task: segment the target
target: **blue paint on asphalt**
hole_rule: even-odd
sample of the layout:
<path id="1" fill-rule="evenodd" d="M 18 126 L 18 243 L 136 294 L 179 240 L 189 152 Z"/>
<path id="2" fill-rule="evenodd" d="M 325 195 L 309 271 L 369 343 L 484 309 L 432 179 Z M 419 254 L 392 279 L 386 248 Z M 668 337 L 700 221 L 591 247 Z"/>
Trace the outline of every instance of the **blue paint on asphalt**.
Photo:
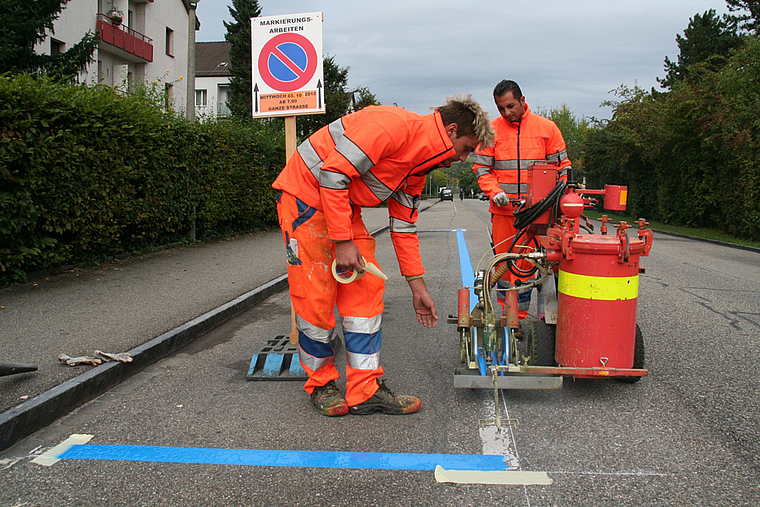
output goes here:
<path id="1" fill-rule="evenodd" d="M 492 471 L 503 471 L 510 468 L 503 455 L 471 455 L 347 452 L 260 450 L 199 448 L 188 448 L 153 446 L 115 445 L 74 445 L 58 456 L 58 459 L 176 463 L 252 466 L 322 468 L 402 470 L 435 470 L 437 465 L 449 470 Z"/>
<path id="2" fill-rule="evenodd" d="M 474 272 L 467 247 L 462 230 L 458 228 L 457 233 L 457 237 L 462 283 L 464 287 L 474 287 Z M 470 289 L 470 309 L 474 308 L 477 303 L 477 298 L 474 293 L 474 289 Z"/>

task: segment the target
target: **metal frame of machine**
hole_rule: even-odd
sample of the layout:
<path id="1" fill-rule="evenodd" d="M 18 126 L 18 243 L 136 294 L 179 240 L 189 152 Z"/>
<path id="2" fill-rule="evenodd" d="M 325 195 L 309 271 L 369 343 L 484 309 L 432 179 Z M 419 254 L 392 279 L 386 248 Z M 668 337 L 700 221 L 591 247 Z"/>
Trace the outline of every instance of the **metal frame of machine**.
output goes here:
<path id="1" fill-rule="evenodd" d="M 450 316 L 449 322 L 457 325 L 460 341 L 460 360 L 465 366 L 455 370 L 454 388 L 493 388 L 497 411 L 496 424 L 500 426 L 498 411 L 498 389 L 554 389 L 561 388 L 564 376 L 579 378 L 613 378 L 626 382 L 635 382 L 647 374 L 644 364 L 644 342 L 635 318 L 638 292 L 639 258 L 648 255 L 652 245 L 652 232 L 644 219 L 638 219 L 638 237 L 630 238 L 626 232 L 631 226 L 624 222 L 617 223 L 615 234 L 607 234 L 609 221 L 606 215 L 602 217 L 601 234 L 594 234 L 592 224 L 582 215 L 584 209 L 597 203 L 594 195 L 603 195 L 605 210 L 625 211 L 627 187 L 607 185 L 604 190 L 588 190 L 575 182 L 572 174 L 558 184 L 556 166 L 547 164 L 529 167 L 529 193 L 513 201 L 518 232 L 508 253 L 495 255 L 474 273 L 474 284 L 458 290 L 458 316 Z M 525 281 L 506 289 L 505 310 L 494 304 L 492 293 L 499 279 L 507 275 L 510 270 Z M 537 289 L 537 315 L 528 319 L 518 308 L 518 291 Z"/>

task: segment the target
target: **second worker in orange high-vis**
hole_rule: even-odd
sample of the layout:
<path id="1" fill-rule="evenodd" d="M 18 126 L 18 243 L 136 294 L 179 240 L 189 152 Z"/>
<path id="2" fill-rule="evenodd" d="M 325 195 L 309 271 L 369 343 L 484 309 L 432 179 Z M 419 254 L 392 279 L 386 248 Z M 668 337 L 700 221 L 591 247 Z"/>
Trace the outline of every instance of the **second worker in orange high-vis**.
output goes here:
<path id="1" fill-rule="evenodd" d="M 437 167 L 449 167 L 454 161 L 463 160 L 480 145 L 485 146 L 494 140 L 487 114 L 476 101 L 467 96 L 451 98 L 431 114 L 419 115 L 394 106 L 370 106 L 341 118 L 315 132 L 299 146 L 273 184 L 274 188 L 281 190 L 277 208 L 288 260 L 288 278 L 299 338 L 299 359 L 309 377 L 304 387 L 317 409 L 326 416 L 375 413 L 407 414 L 418 411 L 422 402 L 414 396 L 395 395 L 380 378 L 385 374 L 380 363 L 384 282 L 379 276 L 367 275 L 347 284 L 338 283 L 333 276 L 332 265 L 335 260 L 338 270 L 364 271 L 365 262 L 378 263 L 375 257 L 375 241 L 362 221 L 361 207 L 374 207 L 386 201 L 390 218 L 390 234 L 402 274 L 407 278 L 412 294 L 412 303 L 419 323 L 427 327 L 435 326 L 438 317 L 435 304 L 426 287 L 416 231 L 417 210 L 428 172 Z M 340 316 L 347 358 L 345 399 L 334 382 L 339 378 L 332 341 L 337 332 L 334 311 L 336 305 Z"/>
<path id="2" fill-rule="evenodd" d="M 553 121 L 531 112 L 518 84 L 510 80 L 504 80 L 497 84 L 493 92 L 494 100 L 500 115 L 491 122 L 495 132 L 495 140 L 492 145 L 480 147 L 474 157 L 473 171 L 481 189 L 489 198 L 492 223 L 492 242 L 495 254 L 508 253 L 518 232 L 514 224 L 517 198 L 526 198 L 530 179 L 529 168 L 532 164 L 557 164 L 559 178 L 564 180 L 571 165 L 567 155 L 566 145 L 560 130 Z M 504 307 L 504 290 L 516 284 L 520 278 L 511 272 L 498 281 L 497 300 Z M 530 291 L 519 293 L 521 310 L 526 310 L 530 300 Z M 527 245 L 531 238 L 525 237 L 520 242 Z M 529 265 L 524 261 L 520 267 L 525 270 Z"/>

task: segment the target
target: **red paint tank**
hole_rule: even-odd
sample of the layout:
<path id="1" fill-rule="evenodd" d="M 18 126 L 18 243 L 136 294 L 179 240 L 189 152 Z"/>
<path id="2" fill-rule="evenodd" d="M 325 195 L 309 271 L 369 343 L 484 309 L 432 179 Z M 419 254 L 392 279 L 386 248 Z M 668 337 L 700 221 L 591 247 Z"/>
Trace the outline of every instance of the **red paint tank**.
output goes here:
<path id="1" fill-rule="evenodd" d="M 648 254 L 652 236 L 630 239 L 624 230 L 629 227 L 622 221 L 616 235 L 575 234 L 568 231 L 564 233 L 562 243 L 562 258 L 559 265 L 557 338 L 555 355 L 557 363 L 564 367 L 590 367 L 633 368 L 634 357 L 640 256 Z"/>

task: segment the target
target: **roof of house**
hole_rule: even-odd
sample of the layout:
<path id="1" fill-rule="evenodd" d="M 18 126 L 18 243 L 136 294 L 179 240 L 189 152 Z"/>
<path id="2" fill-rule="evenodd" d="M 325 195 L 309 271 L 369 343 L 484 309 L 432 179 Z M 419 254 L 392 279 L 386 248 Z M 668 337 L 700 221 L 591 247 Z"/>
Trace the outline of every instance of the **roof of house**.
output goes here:
<path id="1" fill-rule="evenodd" d="M 231 76 L 229 65 L 229 50 L 232 45 L 228 42 L 196 42 L 195 50 L 196 60 L 196 77 Z"/>

